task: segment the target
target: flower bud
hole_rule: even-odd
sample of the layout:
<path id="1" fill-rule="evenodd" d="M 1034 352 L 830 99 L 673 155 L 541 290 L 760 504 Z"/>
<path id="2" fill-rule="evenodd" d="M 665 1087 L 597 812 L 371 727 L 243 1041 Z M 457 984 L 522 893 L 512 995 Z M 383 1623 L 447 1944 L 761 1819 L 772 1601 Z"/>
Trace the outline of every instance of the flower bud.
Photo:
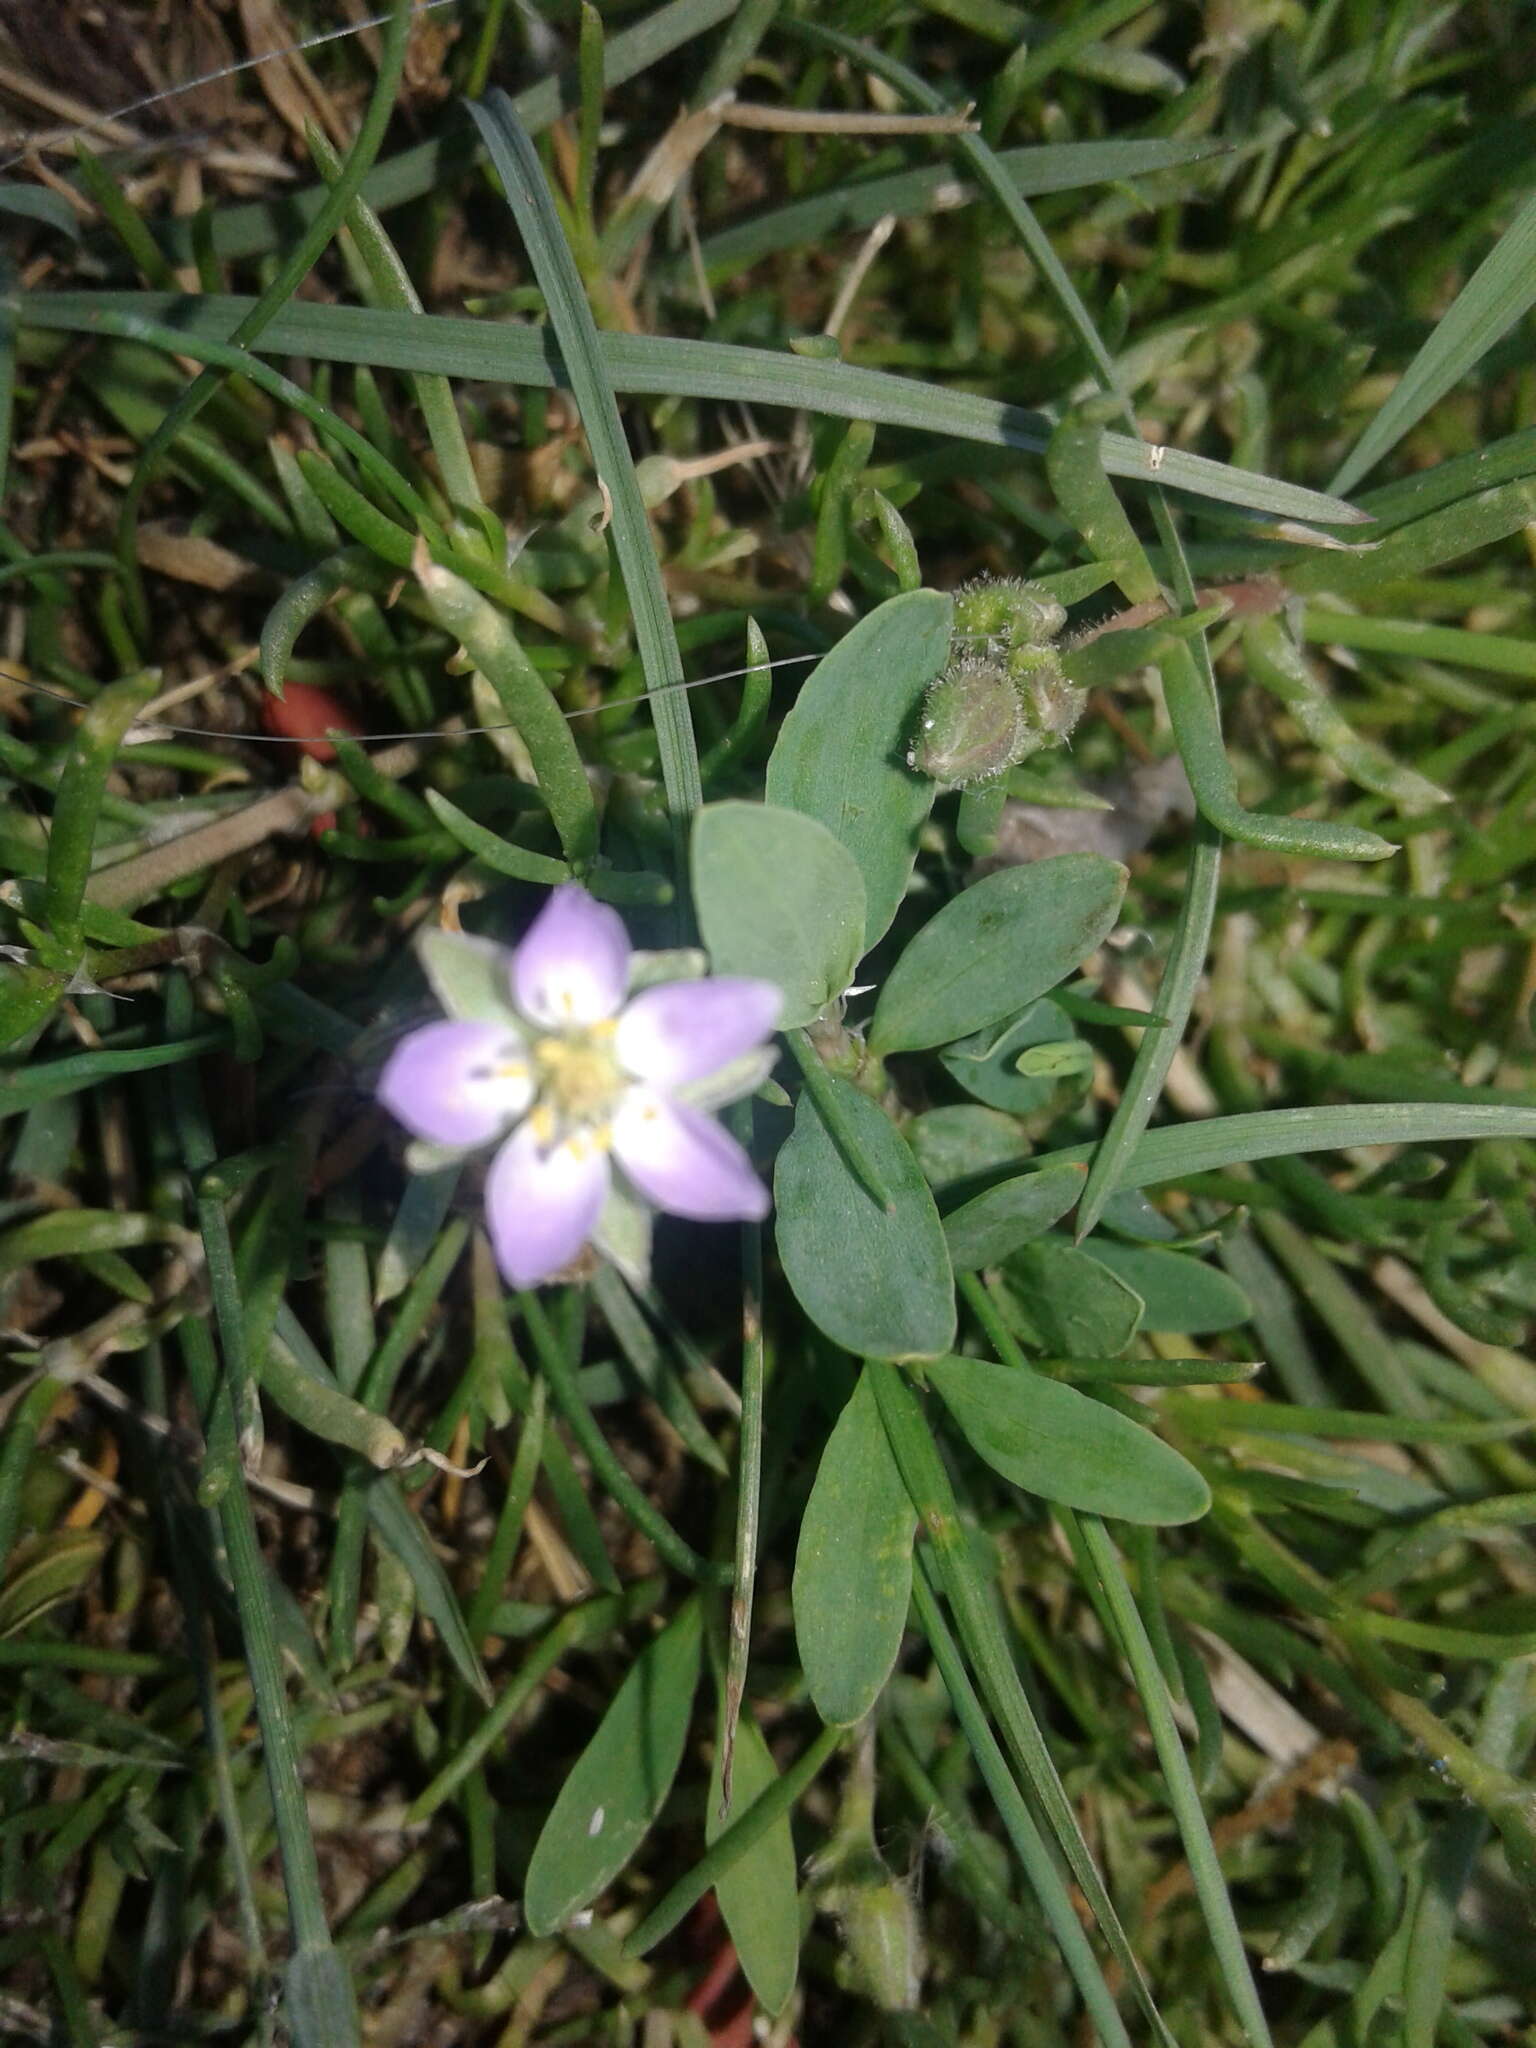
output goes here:
<path id="1" fill-rule="evenodd" d="M 1017 692 L 1030 738 L 1026 751 L 1063 744 L 1077 725 L 1087 701 L 1087 692 L 1067 679 L 1055 648 L 1016 647 L 1007 658 L 1008 671 Z"/>
<path id="2" fill-rule="evenodd" d="M 836 1888 L 836 1898 L 822 1900 L 837 1918 L 844 1947 L 837 1974 L 844 1987 L 887 2013 L 918 2010 L 926 1959 L 922 1931 L 911 1887 L 881 1868 L 877 1879 L 872 1871 L 864 1884 L 846 1883 Z"/>
<path id="3" fill-rule="evenodd" d="M 918 730 L 908 751 L 908 765 L 947 787 L 971 786 L 995 778 L 1031 750 L 1031 732 L 1018 689 L 998 661 L 967 655 L 956 660 L 931 685 L 925 697 Z"/>
<path id="4" fill-rule="evenodd" d="M 955 591 L 955 636 L 968 641 L 1002 639 L 1012 645 L 1044 645 L 1062 631 L 1066 616 L 1063 606 L 1042 587 L 1021 578 L 979 578 Z"/>

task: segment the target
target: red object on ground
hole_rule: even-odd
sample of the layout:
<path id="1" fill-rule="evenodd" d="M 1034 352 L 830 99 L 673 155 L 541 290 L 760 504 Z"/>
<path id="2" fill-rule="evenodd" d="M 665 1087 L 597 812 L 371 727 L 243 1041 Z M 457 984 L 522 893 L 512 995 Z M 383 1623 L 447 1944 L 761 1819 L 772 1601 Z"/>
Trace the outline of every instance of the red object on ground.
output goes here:
<path id="1" fill-rule="evenodd" d="M 264 691 L 260 703 L 261 724 L 269 735 L 292 740 L 305 756 L 325 763 L 335 759 L 335 747 L 321 735 L 332 729 L 359 738 L 363 729 L 353 713 L 326 689 L 289 681 L 283 699 Z"/>
<path id="2" fill-rule="evenodd" d="M 703 2019 L 712 2048 L 751 2048 L 754 2039 L 755 1997 L 740 1971 L 736 1950 L 724 1925 L 713 1891 L 700 1900 L 690 1917 L 686 1930 L 705 1967 L 685 2002 L 686 2009 Z M 793 2039 L 788 2048 L 799 2048 Z"/>

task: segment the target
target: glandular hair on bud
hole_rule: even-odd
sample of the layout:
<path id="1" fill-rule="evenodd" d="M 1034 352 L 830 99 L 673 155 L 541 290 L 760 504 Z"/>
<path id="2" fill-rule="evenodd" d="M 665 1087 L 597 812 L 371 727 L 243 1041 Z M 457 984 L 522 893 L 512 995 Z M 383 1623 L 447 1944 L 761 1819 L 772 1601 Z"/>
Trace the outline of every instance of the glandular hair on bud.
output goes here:
<path id="1" fill-rule="evenodd" d="M 887 1873 L 881 1883 L 839 1886 L 835 1903 L 827 1902 L 838 1918 L 844 1949 L 838 1974 L 848 1989 L 887 2012 L 916 2011 L 920 2004 L 925 1963 L 924 1940 L 911 1888 Z"/>
<path id="2" fill-rule="evenodd" d="M 950 664 L 928 689 L 907 756 L 908 765 L 947 787 L 966 787 L 989 781 L 1023 758 L 1038 742 L 1033 738 L 1020 692 L 1000 662 L 979 656 L 963 656 Z"/>
<path id="3" fill-rule="evenodd" d="M 954 594 L 955 635 L 960 641 L 1001 640 L 1010 645 L 1042 645 L 1054 639 L 1065 626 L 1066 610 L 1046 589 L 1023 578 L 979 578 L 960 587 Z"/>
<path id="4" fill-rule="evenodd" d="M 1008 667 L 1034 747 L 1053 746 L 1066 742 L 1079 721 L 1087 701 L 1087 692 L 1067 679 L 1055 648 L 1018 648 L 1008 656 Z"/>

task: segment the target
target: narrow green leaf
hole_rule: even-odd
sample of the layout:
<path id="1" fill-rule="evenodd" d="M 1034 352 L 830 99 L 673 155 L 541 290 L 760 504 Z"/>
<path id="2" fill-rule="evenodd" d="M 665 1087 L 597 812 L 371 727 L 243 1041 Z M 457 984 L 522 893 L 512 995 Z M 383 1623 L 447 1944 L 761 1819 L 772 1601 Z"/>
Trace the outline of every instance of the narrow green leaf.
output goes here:
<path id="1" fill-rule="evenodd" d="M 514 843 L 471 818 L 437 790 L 427 790 L 425 799 L 434 816 L 461 845 L 494 871 L 518 880 L 552 886 L 571 878 L 568 864 Z"/>
<path id="2" fill-rule="evenodd" d="M 1446 392 L 1463 379 L 1536 303 L 1536 199 L 1530 197 L 1456 297 L 1338 471 L 1330 488 L 1342 494 L 1352 489 Z"/>
<path id="3" fill-rule="evenodd" d="M 1381 585 L 1419 578 L 1444 564 L 1493 545 L 1536 520 L 1536 481 L 1523 477 L 1468 494 L 1396 528 L 1369 552 L 1349 554 L 1332 551 L 1304 558 L 1286 567 L 1286 583 L 1294 592 L 1324 592 L 1348 598 L 1364 596 Z"/>
<path id="4" fill-rule="evenodd" d="M 1268 2023 L 1256 1989 L 1233 1908 L 1188 1760 L 1175 1722 L 1172 1698 L 1108 1532 L 1091 1517 L 1083 1526 L 1081 1537 L 1098 1576 L 1140 1694 L 1219 1968 L 1237 2014 L 1253 2048 L 1272 2048 Z"/>
<path id="5" fill-rule="evenodd" d="M 52 936 L 66 958 L 48 962 L 49 966 L 72 967 L 85 943 L 81 915 L 89 874 L 98 819 L 108 777 L 124 737 L 138 713 L 158 687 L 158 677 L 147 675 L 121 681 L 102 691 L 80 720 L 60 776 L 48 844 L 46 912 Z"/>
<path id="6" fill-rule="evenodd" d="M 483 1703 L 490 1704 L 492 1693 L 457 1595 L 421 1523 L 390 1475 L 371 1480 L 366 1491 L 367 1514 L 377 1539 L 388 1547 L 409 1574 L 421 1612 L 433 1623 L 453 1664 L 463 1682 Z"/>
<path id="7" fill-rule="evenodd" d="M 858 233 L 890 213 L 904 219 L 942 207 L 973 203 L 982 188 L 956 180 L 951 165 L 939 162 L 888 175 L 841 179 L 827 189 L 724 229 L 702 240 L 699 253 L 706 275 L 717 280 L 781 250 L 821 246 L 837 235 Z M 1200 140 L 1149 139 L 1023 146 L 999 152 L 998 162 L 1022 196 L 1036 196 L 1126 180 L 1182 166 L 1219 154 L 1219 147 Z"/>
<path id="8" fill-rule="evenodd" d="M 660 1810 L 682 1758 L 699 1674 L 702 1643 L 701 1609 L 697 1598 L 686 1601 L 670 1625 L 640 1653 L 583 1753 L 566 1778 L 542 1828 L 527 1873 L 523 1903 L 528 1930 L 536 1936 L 553 1932 L 594 1900 L 631 1859 Z"/>
<path id="9" fill-rule="evenodd" d="M 911 1596 L 915 1516 L 908 1493 L 893 1459 L 871 1385 L 862 1373 L 826 1443 L 801 1523 L 792 1585 L 796 1642 L 813 1703 L 826 1722 L 847 1726 L 860 1721 L 880 1697 L 899 1653 Z"/>
<path id="10" fill-rule="evenodd" d="M 988 398 L 856 365 L 722 343 L 604 333 L 599 339 L 608 377 L 617 392 L 663 396 L 684 393 L 699 399 L 810 410 L 1039 454 L 1047 447 L 1053 424 L 1046 416 Z M 566 382 L 545 332 L 488 321 L 300 301 L 272 318 L 263 345 L 270 353 L 433 372 L 471 380 L 549 388 Z M 1300 522 L 1358 524 L 1369 517 L 1344 500 L 1185 452 L 1108 432 L 1101 451 L 1109 474 Z M 147 293 L 23 293 L 19 307 L 22 328 L 142 335 L 144 324 L 162 319 L 180 329 L 182 350 L 195 355 L 201 338 L 224 340 L 254 302 L 215 294 L 190 298 Z M 1350 559 L 1330 553 L 1329 566 Z"/>
<path id="11" fill-rule="evenodd" d="M 1139 1188 L 1254 1161 L 1322 1150 L 1347 1150 L 1353 1147 L 1536 1137 L 1536 1110 L 1498 1104 L 1403 1102 L 1386 1104 L 1311 1105 L 1207 1119 L 1145 1132 L 1125 1159 L 1116 1184 L 1122 1188 Z M 1073 1146 L 1037 1156 L 1036 1168 L 1093 1157 L 1093 1146 Z"/>
<path id="12" fill-rule="evenodd" d="M 762 2007 L 770 2016 L 780 2013 L 794 1992 L 801 1938 L 796 1855 L 788 1812 L 781 1814 L 716 1882 L 716 1897 L 743 1973 Z M 721 1770 L 726 1745 L 717 1741 L 705 1819 L 706 1843 L 713 1845 L 732 1822 L 780 1780 L 762 1732 L 751 1714 L 744 1711 L 735 1729 L 732 1808 L 721 1812 Z"/>
<path id="13" fill-rule="evenodd" d="M 1091 1233 L 1114 1197 L 1122 1162 L 1137 1144 L 1157 1107 L 1167 1075 L 1180 1047 L 1204 969 L 1219 887 L 1222 842 L 1216 829 L 1202 816 L 1196 822 L 1184 888 L 1157 996 L 1157 1006 L 1166 1020 L 1165 1029 L 1142 1032 L 1130 1072 L 1109 1126 L 1093 1154 L 1087 1184 L 1076 1216 L 1079 1239 Z"/>
<path id="14" fill-rule="evenodd" d="M 688 822 L 703 797 L 687 693 L 675 687 L 683 681 L 683 667 L 659 560 L 596 324 L 541 165 L 511 97 L 495 88 L 483 102 L 468 107 L 505 188 L 537 278 L 611 516 L 613 542 L 631 611 L 652 711 L 679 869 L 686 864 Z"/>
<path id="15" fill-rule="evenodd" d="M 1086 1176 L 1082 1168 L 1071 1164 L 1002 1182 L 944 1216 L 944 1231 L 956 1271 L 997 1264 L 1047 1229 L 1072 1207 L 1084 1190 Z"/>
<path id="16" fill-rule="evenodd" d="M 0 213 L 46 226 L 76 242 L 80 241 L 82 231 L 80 219 L 62 194 L 41 186 L 0 179 Z"/>
<path id="17" fill-rule="evenodd" d="M 284 1999 L 294 2048 L 339 2048 L 339 2044 L 358 2039 L 359 2020 L 350 1972 L 333 1946 L 321 1949 L 301 1948 L 291 1957 L 284 1974 Z"/>
<path id="18" fill-rule="evenodd" d="M 1129 604 L 1142 604 L 1159 597 L 1159 583 L 1140 541 L 1106 474 L 1102 454 L 1106 412 L 1120 410 L 1117 400 L 1100 398 L 1068 412 L 1054 433 L 1047 454 L 1047 474 L 1061 510 L 1080 534 L 1086 550 L 1097 562 L 1117 565 L 1117 580 Z"/>

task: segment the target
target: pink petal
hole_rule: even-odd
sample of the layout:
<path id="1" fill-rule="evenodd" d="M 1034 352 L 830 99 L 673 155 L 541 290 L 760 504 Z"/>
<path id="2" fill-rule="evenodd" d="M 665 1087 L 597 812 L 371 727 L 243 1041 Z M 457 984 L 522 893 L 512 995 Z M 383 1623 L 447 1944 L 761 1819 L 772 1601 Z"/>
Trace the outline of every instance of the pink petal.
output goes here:
<path id="1" fill-rule="evenodd" d="M 710 979 L 667 983 L 644 991 L 628 1004 L 619 1021 L 613 1046 L 620 1064 L 629 1074 L 668 1091 L 711 1075 L 759 1045 L 775 1027 L 782 1007 L 782 992 L 774 983 L 739 977 L 718 977 Z"/>
<path id="2" fill-rule="evenodd" d="M 511 1286 L 524 1289 L 542 1283 L 575 1258 L 596 1225 L 610 1186 L 610 1165 L 606 1151 L 582 1134 L 549 1148 L 541 1147 L 530 1122 L 523 1122 L 496 1155 L 486 1181 L 486 1214 L 493 1247 L 502 1272 Z"/>
<path id="3" fill-rule="evenodd" d="M 555 889 L 514 954 L 512 973 L 513 995 L 520 1013 L 547 1029 L 586 1027 L 617 1015 L 627 987 L 630 947 L 623 923 L 616 910 L 596 902 L 579 884 L 565 884 Z"/>
<path id="4" fill-rule="evenodd" d="M 613 1122 L 613 1150 L 628 1180 L 659 1210 L 702 1221 L 759 1220 L 767 1213 L 771 1199 L 743 1149 L 713 1119 L 645 1088 L 629 1090 Z"/>
<path id="5" fill-rule="evenodd" d="M 524 1048 L 508 1024 L 443 1020 L 410 1033 L 394 1048 L 380 1075 L 376 1092 L 387 1109 L 415 1136 L 440 1145 L 470 1147 L 490 1142 L 527 1108 L 535 1091 Z"/>

